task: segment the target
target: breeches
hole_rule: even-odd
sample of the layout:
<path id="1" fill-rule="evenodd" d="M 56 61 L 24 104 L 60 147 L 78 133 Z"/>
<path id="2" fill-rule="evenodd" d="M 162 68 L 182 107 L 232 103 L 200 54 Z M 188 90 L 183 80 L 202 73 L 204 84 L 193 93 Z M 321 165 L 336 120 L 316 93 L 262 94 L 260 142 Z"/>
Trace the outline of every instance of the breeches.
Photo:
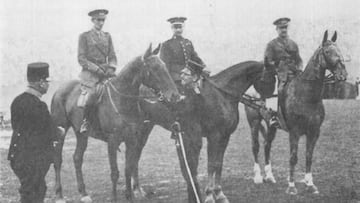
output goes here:
<path id="1" fill-rule="evenodd" d="M 47 187 L 46 186 L 45 177 L 49 169 L 51 162 L 46 155 L 41 155 L 39 156 L 33 157 L 29 160 L 15 160 L 11 161 L 11 167 L 16 175 L 19 179 L 21 184 L 19 191 L 21 197 L 20 202 L 23 203 L 43 203 L 45 196 Z"/>
<path id="2" fill-rule="evenodd" d="M 96 75 L 95 74 L 85 70 L 84 70 L 80 73 L 81 89 L 81 93 L 78 99 L 77 106 L 82 107 L 84 107 L 92 104 L 95 103 L 97 93 L 100 91 L 102 85 L 100 81 L 102 80 Z"/>

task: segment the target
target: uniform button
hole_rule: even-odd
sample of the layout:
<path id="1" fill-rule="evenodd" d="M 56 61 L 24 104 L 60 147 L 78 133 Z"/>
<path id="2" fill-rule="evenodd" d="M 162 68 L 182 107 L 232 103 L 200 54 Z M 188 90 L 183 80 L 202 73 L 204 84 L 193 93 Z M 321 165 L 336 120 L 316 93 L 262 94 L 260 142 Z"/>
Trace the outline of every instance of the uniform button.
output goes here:
<path id="1" fill-rule="evenodd" d="M 12 145 L 15 147 L 18 145 L 16 144 Z"/>
<path id="2" fill-rule="evenodd" d="M 17 136 L 20 136 L 20 133 L 18 133 Z"/>
<path id="3" fill-rule="evenodd" d="M 14 156 L 14 154 L 10 154 L 12 155 L 9 157 L 13 158 Z"/>

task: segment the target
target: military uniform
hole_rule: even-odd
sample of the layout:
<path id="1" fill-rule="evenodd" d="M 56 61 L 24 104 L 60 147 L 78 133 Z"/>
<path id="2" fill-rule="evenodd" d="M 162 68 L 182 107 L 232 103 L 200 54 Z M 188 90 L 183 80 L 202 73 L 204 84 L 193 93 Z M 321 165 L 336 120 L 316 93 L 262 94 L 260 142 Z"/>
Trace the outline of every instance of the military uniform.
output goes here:
<path id="1" fill-rule="evenodd" d="M 39 203 L 43 202 L 45 196 L 46 190 L 45 176 L 49 169 L 50 165 L 53 161 L 54 151 L 54 141 L 57 141 L 57 132 L 52 120 L 46 104 L 40 100 L 41 94 L 36 90 L 30 87 L 29 89 L 15 98 L 11 105 L 11 122 L 13 130 L 8 156 L 11 167 L 20 181 L 21 185 L 19 190 L 22 203 Z M 30 64 L 28 70 L 28 79 L 34 76 L 37 77 L 38 73 L 46 72 L 41 65 L 37 64 Z"/>
<path id="2" fill-rule="evenodd" d="M 78 55 L 78 61 L 82 68 L 80 75 L 81 80 L 83 85 L 90 87 L 94 87 L 105 75 L 99 74 L 100 68 L 106 73 L 110 68 L 115 69 L 117 64 L 117 60 L 114 49 L 111 37 L 109 33 L 93 29 L 89 31 L 81 34 L 79 38 Z"/>
<path id="3" fill-rule="evenodd" d="M 205 65 L 202 60 L 198 55 L 194 48 L 194 47 L 191 41 L 181 36 L 174 36 L 170 39 L 163 43 L 160 52 L 160 57 L 164 62 L 169 71 L 172 78 L 177 84 L 181 80 L 180 76 L 181 70 L 189 66 L 189 60 L 193 61 L 205 67 Z M 183 17 L 175 17 L 168 20 L 171 24 L 182 23 L 187 19 Z"/>
<path id="4" fill-rule="evenodd" d="M 90 107 L 96 107 L 96 98 L 98 93 L 102 86 L 100 82 L 105 79 L 110 77 L 115 76 L 115 72 L 117 61 L 111 36 L 109 33 L 94 28 L 91 30 L 81 34 L 79 38 L 78 55 L 78 61 L 82 68 L 80 75 L 82 87 L 81 88 L 81 93 L 79 97 L 77 105 L 80 107 L 84 107 L 84 119 L 79 132 L 87 132 L 89 124 L 87 120 L 90 117 L 91 111 L 95 109 Z M 93 20 L 100 20 L 104 21 L 109 11 L 102 9 L 98 9 L 88 13 L 88 15 L 92 17 Z"/>
<path id="5" fill-rule="evenodd" d="M 285 85 L 297 75 L 301 70 L 302 60 L 299 54 L 299 49 L 296 43 L 287 36 L 279 36 L 268 43 L 265 51 L 264 62 L 266 69 L 264 72 L 264 74 L 272 72 L 274 68 L 278 77 L 278 106 L 282 106 L 284 102 L 284 91 Z M 278 115 L 281 122 L 279 122 L 277 117 L 273 116 L 270 120 L 270 125 L 276 125 L 280 124 L 281 129 L 287 129 L 282 115 L 281 108 L 278 108 Z M 287 28 L 290 21 L 290 18 L 280 18 L 276 20 L 272 23 L 278 27 L 276 28 L 282 29 Z M 271 74 L 267 76 L 273 77 L 275 75 Z"/>
<path id="6" fill-rule="evenodd" d="M 292 79 L 298 70 L 299 70 L 302 63 L 302 60 L 299 54 L 299 49 L 296 43 L 292 40 L 288 38 L 284 39 L 277 37 L 268 43 L 265 52 L 265 64 L 271 64 L 275 65 L 275 69 L 277 73 L 279 81 L 287 81 L 288 77 Z"/>

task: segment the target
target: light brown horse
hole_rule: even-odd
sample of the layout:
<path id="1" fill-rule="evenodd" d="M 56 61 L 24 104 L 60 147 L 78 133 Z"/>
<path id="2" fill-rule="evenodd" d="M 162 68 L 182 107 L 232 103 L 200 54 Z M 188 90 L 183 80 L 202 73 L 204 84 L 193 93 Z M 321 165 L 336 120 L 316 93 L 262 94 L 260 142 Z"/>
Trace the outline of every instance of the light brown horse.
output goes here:
<path id="1" fill-rule="evenodd" d="M 138 102 L 142 97 L 139 96 L 139 86 L 143 84 L 162 92 L 167 101 L 172 101 L 180 97 L 179 93 L 164 64 L 157 55 L 159 47 L 152 52 L 151 44 L 143 56 L 137 57 L 123 68 L 120 73 L 109 81 L 105 82 L 105 88 L 103 97 L 98 106 L 96 115 L 99 119 L 102 135 L 97 135 L 95 131 L 91 130 L 86 134 L 79 134 L 80 125 L 83 117 L 83 110 L 77 107 L 77 99 L 80 93 L 80 85 L 79 81 L 71 81 L 66 83 L 56 91 L 52 99 L 51 110 L 52 116 L 57 126 L 62 126 L 66 131 L 71 127 L 74 129 L 77 140 L 76 149 L 73 158 L 76 171 L 76 176 L 78 185 L 78 189 L 82 197 L 81 201 L 88 202 L 92 201 L 85 188 L 82 171 L 83 156 L 87 146 L 88 136 L 92 136 L 107 142 L 108 146 L 108 153 L 111 170 L 112 190 L 111 200 L 116 202 L 117 196 L 116 188 L 119 175 L 117 163 L 117 150 L 120 143 L 124 141 L 126 145 L 126 164 L 125 168 L 126 184 L 126 195 L 130 200 L 133 196 L 131 184 L 131 173 L 137 169 L 137 163 L 132 160 L 137 160 L 139 143 L 136 134 L 138 134 L 139 124 L 142 124 L 144 119 L 139 110 Z M 54 166 L 56 175 L 56 182 L 55 189 L 58 202 L 63 201 L 62 187 L 60 180 L 60 172 L 62 161 L 62 150 L 65 139 L 61 139 Z"/>
<path id="2" fill-rule="evenodd" d="M 297 190 L 294 181 L 294 176 L 295 166 L 297 162 L 297 153 L 299 140 L 302 135 L 306 135 L 306 172 L 304 180 L 307 186 L 307 191 L 315 194 L 319 193 L 318 188 L 314 185 L 311 170 L 313 151 L 320 134 L 320 127 L 323 121 L 325 113 L 322 101 L 322 94 L 325 75 L 325 71 L 328 70 L 333 73 L 336 81 L 343 81 L 347 78 L 347 73 L 345 69 L 344 61 L 341 53 L 335 42 L 337 38 L 336 31 L 330 41 L 328 38 L 327 30 L 324 35 L 322 43 L 312 56 L 305 68 L 304 72 L 292 80 L 286 87 L 285 100 L 284 105 L 280 107 L 284 113 L 285 122 L 289 131 L 290 153 L 290 163 L 289 186 L 286 191 L 288 194 L 297 194 Z M 255 182 L 260 183 L 262 182 L 258 164 L 257 156 L 259 149 L 258 134 L 260 130 L 264 136 L 265 144 L 265 169 L 266 175 L 265 180 L 276 182 L 271 172 L 270 157 L 271 144 L 275 136 L 276 130 L 274 127 L 267 128 L 267 132 L 261 122 L 263 119 L 258 111 L 245 107 L 247 116 L 251 129 L 255 165 L 254 169 L 255 173 Z"/>

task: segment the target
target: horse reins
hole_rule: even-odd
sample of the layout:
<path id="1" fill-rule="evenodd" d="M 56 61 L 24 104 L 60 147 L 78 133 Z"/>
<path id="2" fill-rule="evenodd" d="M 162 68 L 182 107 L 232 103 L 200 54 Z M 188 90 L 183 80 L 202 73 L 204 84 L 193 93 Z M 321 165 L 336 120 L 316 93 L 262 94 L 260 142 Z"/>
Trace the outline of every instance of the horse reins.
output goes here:
<path id="1" fill-rule="evenodd" d="M 131 99 L 138 100 L 138 101 L 146 99 L 155 99 L 160 102 L 165 100 L 165 98 L 161 91 L 156 91 L 158 95 L 159 96 L 148 96 L 132 95 L 121 93 L 113 84 L 111 80 L 113 79 L 109 78 L 105 83 L 105 87 L 109 96 L 109 98 L 110 102 L 114 109 L 117 114 L 121 114 L 120 113 L 114 102 L 113 98 L 112 97 L 111 90 L 113 90 L 117 95 Z M 147 68 L 147 65 L 143 57 L 141 59 L 142 63 L 143 61 L 143 66 Z M 148 70 L 146 70 L 148 74 L 146 75 L 149 75 Z M 149 89 L 152 89 L 155 93 L 155 90 L 151 88 Z"/>

